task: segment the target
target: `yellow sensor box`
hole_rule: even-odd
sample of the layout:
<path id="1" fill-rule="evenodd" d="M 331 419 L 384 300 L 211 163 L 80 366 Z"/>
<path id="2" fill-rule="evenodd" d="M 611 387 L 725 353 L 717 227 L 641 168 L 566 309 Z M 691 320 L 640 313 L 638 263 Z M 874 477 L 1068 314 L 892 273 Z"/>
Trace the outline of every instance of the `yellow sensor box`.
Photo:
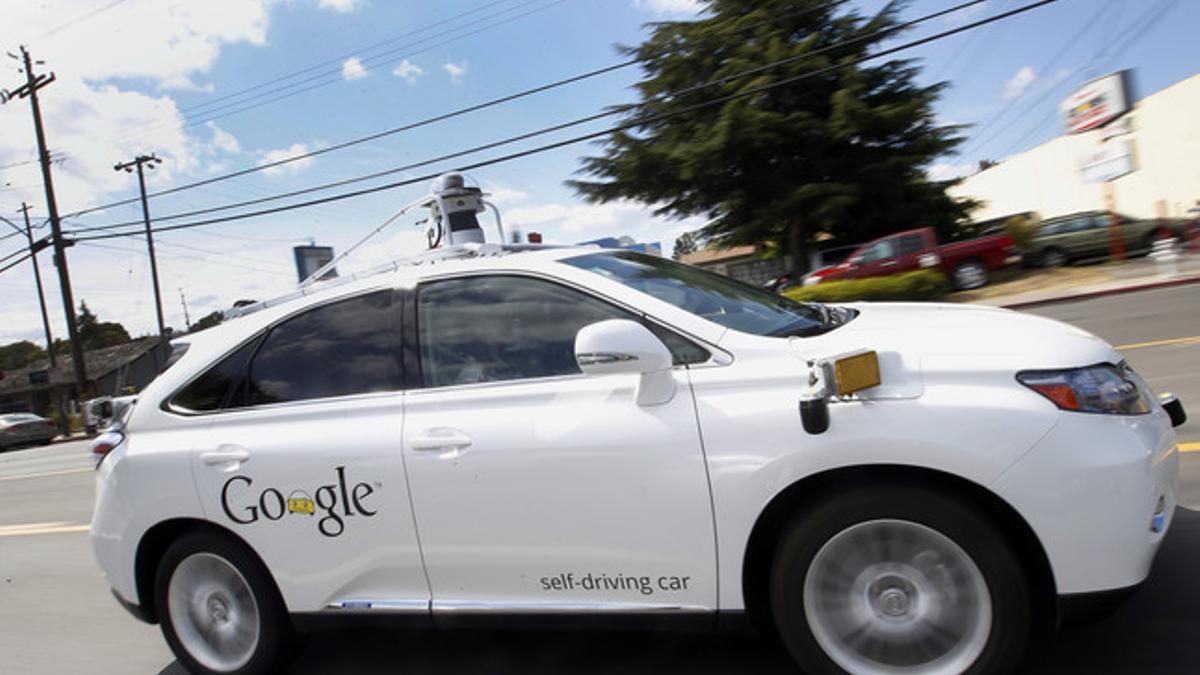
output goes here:
<path id="1" fill-rule="evenodd" d="M 879 385 L 881 381 L 878 357 L 874 350 L 836 359 L 834 363 L 834 372 L 837 385 L 837 390 L 840 395 L 847 395 Z"/>

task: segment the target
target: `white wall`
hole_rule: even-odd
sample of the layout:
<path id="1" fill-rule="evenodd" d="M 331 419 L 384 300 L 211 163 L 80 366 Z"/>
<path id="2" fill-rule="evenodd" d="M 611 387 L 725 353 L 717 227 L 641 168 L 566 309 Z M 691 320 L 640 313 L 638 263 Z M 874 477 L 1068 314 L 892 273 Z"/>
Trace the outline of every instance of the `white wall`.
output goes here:
<path id="1" fill-rule="evenodd" d="M 1136 171 L 1114 180 L 1116 210 L 1134 217 L 1183 216 L 1200 198 L 1200 75 L 1195 75 L 1139 101 L 1127 116 L 1131 118 L 1134 133 L 1117 138 L 1132 140 Z M 1102 185 L 1082 182 L 1078 159 L 1099 145 L 1101 130 L 1094 130 L 1078 134 L 1059 137 L 968 178 L 950 190 L 951 195 L 982 200 L 986 204 L 971 216 L 977 221 L 1027 211 L 1036 211 L 1046 218 L 1078 211 L 1105 208 Z"/>

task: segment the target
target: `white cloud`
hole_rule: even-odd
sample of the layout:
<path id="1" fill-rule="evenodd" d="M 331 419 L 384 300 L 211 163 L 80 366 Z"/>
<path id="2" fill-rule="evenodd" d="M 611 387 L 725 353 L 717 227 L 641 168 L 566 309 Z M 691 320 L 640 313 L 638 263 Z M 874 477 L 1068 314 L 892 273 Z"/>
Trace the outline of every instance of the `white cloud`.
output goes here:
<path id="1" fill-rule="evenodd" d="M 57 79 L 42 95 L 43 115 L 52 150 L 66 158 L 54 170 L 60 210 L 67 213 L 129 190 L 128 176 L 114 172 L 111 164 L 151 150 L 166 161 L 150 178 L 151 185 L 163 185 L 181 173 L 204 171 L 201 158 L 212 151 L 207 131 L 185 131 L 179 108 L 170 96 L 141 93 L 147 89 L 210 91 L 211 84 L 196 84 L 214 64 L 225 44 L 265 45 L 270 6 L 278 0 L 208 0 L 202 3 L 121 3 L 72 25 L 65 19 L 87 15 L 95 11 L 95 0 L 61 0 L 53 3 L 18 2 L 6 4 L 4 21 L 0 21 L 0 45 L 33 44 L 33 57 L 46 63 L 38 71 L 56 73 Z M 34 138 L 26 100 L 0 106 L 0 166 L 27 159 L 34 151 Z M 12 183 L 11 199 L 41 201 L 40 177 L 35 164 L 0 171 L 0 184 Z M 131 91 L 125 81 L 145 82 L 141 91 Z"/>
<path id="2" fill-rule="evenodd" d="M 965 163 L 938 162 L 933 164 L 927 169 L 926 174 L 929 179 L 933 181 L 943 181 L 966 177 L 974 174 L 977 168 L 975 164 L 969 162 Z"/>
<path id="3" fill-rule="evenodd" d="M 310 149 L 307 144 L 297 142 L 287 148 L 265 152 L 257 164 L 260 166 L 307 153 Z M 305 157 L 291 162 L 263 170 L 262 173 L 268 176 L 294 175 L 302 171 L 314 163 L 314 159 L 310 157 Z"/>
<path id="4" fill-rule="evenodd" d="M 1028 89 L 1032 85 L 1037 81 L 1038 77 L 1034 69 L 1030 66 L 1025 66 L 1016 72 L 1007 82 L 1004 88 L 1003 99 L 1014 99 L 1023 95 Z"/>
<path id="5" fill-rule="evenodd" d="M 527 192 L 497 184 L 492 184 L 484 190 L 490 195 L 488 199 L 500 207 L 506 207 L 521 203 L 527 200 L 529 196 Z"/>
<path id="6" fill-rule="evenodd" d="M 403 79 L 410 84 L 414 84 L 418 78 L 424 74 L 424 70 L 415 64 L 411 63 L 408 59 L 405 59 L 393 69 L 392 74 L 395 76 Z"/>
<path id="7" fill-rule="evenodd" d="M 350 81 L 361 79 L 368 76 L 368 72 L 360 60 L 356 57 L 352 57 L 345 60 L 342 65 L 342 76 L 345 80 Z"/>
<path id="8" fill-rule="evenodd" d="M 468 73 L 468 63 L 464 61 L 458 64 L 452 63 L 444 63 L 443 68 L 449 76 L 452 83 L 457 84 L 461 83 L 462 78 Z"/>
<path id="9" fill-rule="evenodd" d="M 653 12 L 657 14 L 695 14 L 700 12 L 704 7 L 703 3 L 699 0 L 633 0 L 633 7 Z"/>
<path id="10" fill-rule="evenodd" d="M 210 82 L 203 85 L 197 83 L 190 76 L 180 74 L 167 77 L 160 81 L 159 88 L 163 90 L 169 90 L 190 91 L 204 93 L 213 93 L 215 90 L 215 85 Z"/>
<path id="11" fill-rule="evenodd" d="M 210 120 L 205 125 L 212 133 L 212 146 L 224 153 L 231 154 L 240 152 L 240 144 L 235 136 L 219 127 L 215 122 Z"/>
<path id="12" fill-rule="evenodd" d="M 367 4 L 365 0 L 319 0 L 319 8 L 328 9 L 341 13 L 348 13 L 356 11 Z"/>

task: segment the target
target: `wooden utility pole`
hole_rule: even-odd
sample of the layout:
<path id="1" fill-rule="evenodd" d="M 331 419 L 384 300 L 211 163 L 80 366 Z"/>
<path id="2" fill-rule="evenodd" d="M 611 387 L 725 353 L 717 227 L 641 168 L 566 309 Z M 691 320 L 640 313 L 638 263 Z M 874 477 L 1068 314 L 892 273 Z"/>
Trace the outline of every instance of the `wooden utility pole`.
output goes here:
<path id="1" fill-rule="evenodd" d="M 26 82 L 14 91 L 4 91 L 0 103 L 5 103 L 15 97 L 30 99 L 51 230 L 55 264 L 58 274 L 72 354 L 73 367 L 79 400 L 85 400 L 90 397 L 91 389 L 87 376 L 83 350 L 77 329 L 74 304 L 65 249 L 67 245 L 64 241 L 54 192 L 50 153 L 47 147 L 37 91 L 56 80 L 52 71 L 49 75 L 38 75 L 34 73 L 34 62 L 28 50 L 22 45 L 21 52 Z M 88 428 L 89 433 L 95 428 Z"/>
<path id="2" fill-rule="evenodd" d="M 160 346 L 160 358 L 155 360 L 160 370 L 168 358 L 168 351 L 169 345 L 166 333 L 161 297 L 154 245 L 145 184 L 144 166 L 152 169 L 163 161 L 153 154 L 137 156 L 132 160 L 114 165 L 114 170 L 130 173 L 136 170 L 138 176 L 146 239 L 148 248 Z"/>

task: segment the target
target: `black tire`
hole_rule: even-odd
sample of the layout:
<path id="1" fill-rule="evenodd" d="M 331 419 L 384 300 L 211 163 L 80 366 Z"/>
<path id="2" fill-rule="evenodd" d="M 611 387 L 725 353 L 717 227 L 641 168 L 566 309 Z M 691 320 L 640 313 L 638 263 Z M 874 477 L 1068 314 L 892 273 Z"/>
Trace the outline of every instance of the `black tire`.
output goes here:
<path id="1" fill-rule="evenodd" d="M 1039 266 L 1046 268 L 1052 268 L 1065 266 L 1069 261 L 1065 252 L 1055 247 L 1051 247 L 1044 250 L 1039 256 Z"/>
<path id="2" fill-rule="evenodd" d="M 806 673 L 860 673 L 883 672 L 868 656 L 856 662 L 855 647 L 841 651 L 844 668 L 822 647 L 810 621 L 804 593 L 809 576 L 826 581 L 820 570 L 832 568 L 812 565 L 821 551 L 825 560 L 836 559 L 834 575 L 853 576 L 857 564 L 890 549 L 856 549 L 858 557 L 830 557 L 830 551 L 840 551 L 836 543 L 825 549 L 831 541 L 845 542 L 863 529 L 898 524 L 932 532 L 952 542 L 971 560 L 986 586 L 988 602 L 942 608 L 946 616 L 990 616 L 990 624 L 979 623 L 974 641 L 965 636 L 956 642 L 925 628 L 929 641 L 949 642 L 965 665 L 957 670 L 974 675 L 1014 672 L 1031 640 L 1031 597 L 1025 574 L 1005 537 L 973 508 L 936 492 L 918 487 L 884 485 L 831 496 L 812 508 L 802 509 L 785 528 L 775 551 L 769 581 L 772 613 L 783 644 Z M 869 606 L 880 578 L 867 571 L 860 573 L 855 579 L 876 579 L 860 597 L 852 583 L 845 582 L 846 594 L 831 586 L 815 586 L 811 595 L 817 628 Z M 842 636 L 857 646 L 864 636 L 882 635 L 899 621 L 926 621 L 918 609 L 928 602 L 913 589 L 902 595 L 902 607 L 874 605 L 875 619 L 864 620 L 863 626 L 872 625 L 868 632 L 851 631 Z M 921 640 L 922 653 L 915 653 L 917 642 L 893 638 L 883 653 L 897 664 L 912 666 L 915 673 L 930 665 Z M 944 564 L 931 565 L 927 551 L 903 563 L 914 569 L 924 564 L 935 570 L 954 569 Z M 840 601 L 845 612 L 819 615 L 818 599 Z M 950 650 L 938 658 L 950 659 L 956 654 Z M 929 598 L 943 599 L 950 596 L 929 594 Z M 902 540 L 890 546 L 904 549 Z M 952 576 L 942 571 L 943 580 Z M 834 651 L 840 650 L 834 637 Z M 882 612 L 902 611 L 885 616 Z"/>
<path id="3" fill-rule="evenodd" d="M 968 290 L 982 287 L 988 283 L 989 275 L 987 267 L 981 262 L 975 259 L 967 259 L 958 263 L 953 270 L 953 283 L 958 290 Z"/>
<path id="4" fill-rule="evenodd" d="M 295 637 L 290 618 L 272 578 L 259 560 L 240 543 L 214 532 L 192 532 L 184 535 L 171 544 L 161 560 L 156 573 L 154 605 L 163 635 L 180 663 L 190 672 L 207 674 L 214 673 L 246 675 L 284 672 L 288 666 Z M 252 597 L 257 616 L 257 637 L 248 651 L 248 659 L 243 663 L 225 667 L 207 662 L 204 654 L 194 653 L 185 645 L 188 639 L 181 636 L 172 613 L 170 590 L 171 579 L 185 561 L 198 561 L 222 561 L 232 567 L 248 587 L 248 593 L 238 596 L 242 600 Z M 238 604 L 207 591 L 209 602 L 221 602 L 220 607 L 233 606 L 228 615 L 236 618 L 244 614 L 237 611 Z M 175 601 L 177 612 L 182 606 L 178 595 Z"/>

